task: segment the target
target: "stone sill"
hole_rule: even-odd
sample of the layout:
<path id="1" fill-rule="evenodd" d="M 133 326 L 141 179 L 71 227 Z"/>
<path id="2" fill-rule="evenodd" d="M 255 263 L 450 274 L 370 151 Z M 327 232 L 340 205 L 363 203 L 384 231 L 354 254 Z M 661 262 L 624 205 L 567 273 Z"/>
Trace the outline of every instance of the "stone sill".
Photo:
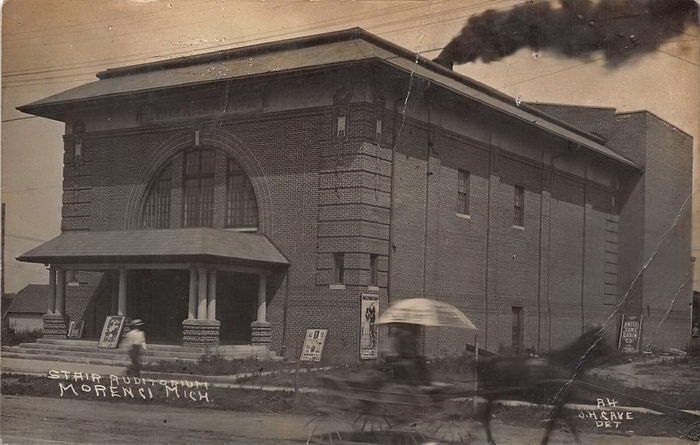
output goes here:
<path id="1" fill-rule="evenodd" d="M 329 284 L 329 289 L 334 290 L 342 290 L 346 289 L 345 285 L 343 284 L 331 284 L 330 286 Z"/>
<path id="2" fill-rule="evenodd" d="M 524 231 L 525 230 L 524 226 L 514 225 L 512 225 L 512 228 L 518 230 Z"/>
<path id="3" fill-rule="evenodd" d="M 471 220 L 471 216 L 470 215 L 457 212 L 455 215 L 456 215 L 456 217 L 468 220 Z"/>

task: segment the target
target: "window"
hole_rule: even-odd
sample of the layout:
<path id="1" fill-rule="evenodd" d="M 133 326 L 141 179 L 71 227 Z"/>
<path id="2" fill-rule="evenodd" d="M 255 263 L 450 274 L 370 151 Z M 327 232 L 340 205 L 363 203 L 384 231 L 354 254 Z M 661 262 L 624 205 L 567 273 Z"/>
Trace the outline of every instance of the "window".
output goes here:
<path id="1" fill-rule="evenodd" d="M 183 163 L 184 169 L 183 182 L 184 186 L 183 207 L 183 227 L 211 227 L 213 222 L 214 177 L 215 151 L 206 149 L 197 149 L 185 152 Z"/>
<path id="2" fill-rule="evenodd" d="M 334 253 L 334 260 L 335 284 L 344 284 L 344 253 Z"/>
<path id="3" fill-rule="evenodd" d="M 519 306 L 512 306 L 512 352 L 515 354 L 519 354 L 523 352 L 524 348 L 524 318 L 523 307 Z"/>
<path id="4" fill-rule="evenodd" d="M 524 227 L 524 187 L 516 185 L 514 189 L 514 221 L 513 223 L 515 226 Z"/>
<path id="5" fill-rule="evenodd" d="M 470 202 L 469 198 L 470 192 L 470 172 L 459 169 L 458 172 L 458 195 L 457 212 L 465 215 L 469 215 L 470 207 Z"/>
<path id="6" fill-rule="evenodd" d="M 370 254 L 370 270 L 369 285 L 374 286 L 378 285 L 378 254 Z"/>
<path id="7" fill-rule="evenodd" d="M 227 164 L 226 215 L 225 225 L 229 227 L 257 227 L 258 221 L 258 211 L 256 198 L 250 181 L 248 177 L 240 166 L 236 161 L 229 159 Z"/>
<path id="8" fill-rule="evenodd" d="M 85 130 L 85 126 L 83 122 L 77 121 L 79 122 L 74 123 L 72 131 L 73 139 L 73 147 L 74 161 L 76 165 L 81 164 L 83 157 L 83 142 Z"/>
<path id="9" fill-rule="evenodd" d="M 170 208 L 171 186 L 171 167 L 168 165 L 152 185 L 147 198 L 142 214 L 142 228 L 149 229 L 154 229 L 169 228 L 170 224 Z"/>
<path id="10" fill-rule="evenodd" d="M 347 123 L 347 116 L 343 114 L 339 114 L 337 118 L 337 130 L 336 137 L 341 140 L 342 140 L 346 139 L 347 131 L 346 127 Z M 339 113 L 343 113 L 342 109 L 341 111 L 340 109 Z"/>
<path id="11" fill-rule="evenodd" d="M 382 137 L 383 123 L 384 99 L 380 97 L 375 98 L 375 127 L 374 142 L 377 144 L 381 144 Z"/>
<path id="12" fill-rule="evenodd" d="M 334 98 L 336 123 L 335 121 L 335 138 L 339 140 L 347 140 L 348 136 L 347 125 L 348 127 L 349 103 L 349 92 L 343 89 L 336 92 Z"/>

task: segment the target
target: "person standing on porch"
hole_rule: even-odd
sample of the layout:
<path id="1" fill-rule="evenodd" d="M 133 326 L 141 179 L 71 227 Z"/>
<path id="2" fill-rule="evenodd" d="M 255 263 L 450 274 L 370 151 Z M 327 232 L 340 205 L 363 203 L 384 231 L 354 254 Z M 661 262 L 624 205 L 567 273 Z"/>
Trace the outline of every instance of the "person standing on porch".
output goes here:
<path id="1" fill-rule="evenodd" d="M 140 373 L 142 365 L 141 357 L 143 352 L 147 349 L 146 345 L 145 332 L 140 328 L 144 325 L 141 319 L 134 319 L 130 324 L 131 330 L 126 334 L 125 339 L 131 364 L 127 369 L 127 376 L 140 377 Z"/>

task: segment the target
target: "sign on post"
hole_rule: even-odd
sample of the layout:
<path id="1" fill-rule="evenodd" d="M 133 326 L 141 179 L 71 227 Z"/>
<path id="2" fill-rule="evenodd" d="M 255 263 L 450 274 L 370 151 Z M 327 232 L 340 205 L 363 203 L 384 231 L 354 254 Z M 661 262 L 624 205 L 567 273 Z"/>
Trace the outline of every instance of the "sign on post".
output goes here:
<path id="1" fill-rule="evenodd" d="M 306 335 L 301 354 L 300 361 L 307 361 L 320 362 L 324 345 L 328 329 L 307 329 Z"/>
<path id="2" fill-rule="evenodd" d="M 105 321 L 100 339 L 98 343 L 98 348 L 117 348 L 120 340 L 121 333 L 123 329 L 125 318 L 124 316 L 107 316 Z"/>
<path id="3" fill-rule="evenodd" d="M 639 352 L 639 345 L 641 336 L 642 320 L 641 316 L 622 314 L 622 320 L 618 348 L 621 352 L 633 354 Z"/>
<path id="4" fill-rule="evenodd" d="M 375 294 L 362 294 L 361 298 L 360 331 L 360 359 L 376 359 L 378 351 L 378 331 L 376 323 L 379 313 L 379 296 Z"/>

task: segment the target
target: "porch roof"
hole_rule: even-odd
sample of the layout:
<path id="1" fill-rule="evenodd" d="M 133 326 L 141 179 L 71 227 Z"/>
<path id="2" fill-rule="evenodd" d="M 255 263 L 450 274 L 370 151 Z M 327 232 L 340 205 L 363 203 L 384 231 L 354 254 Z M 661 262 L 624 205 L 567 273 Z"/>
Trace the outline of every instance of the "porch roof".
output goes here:
<path id="1" fill-rule="evenodd" d="M 260 265 L 289 265 L 288 259 L 262 234 L 207 228 L 181 228 L 173 229 L 115 231 L 75 231 L 65 232 L 18 257 L 18 261 L 49 264 L 104 263 L 114 263 L 214 261 L 239 264 Z"/>

